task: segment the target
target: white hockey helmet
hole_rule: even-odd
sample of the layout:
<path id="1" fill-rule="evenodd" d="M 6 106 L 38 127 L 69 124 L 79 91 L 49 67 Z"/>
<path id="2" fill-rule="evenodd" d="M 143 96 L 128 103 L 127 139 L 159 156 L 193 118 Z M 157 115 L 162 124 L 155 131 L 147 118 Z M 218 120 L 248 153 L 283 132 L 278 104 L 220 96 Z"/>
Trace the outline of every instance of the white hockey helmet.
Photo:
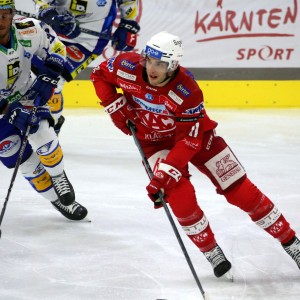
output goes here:
<path id="1" fill-rule="evenodd" d="M 142 55 L 149 56 L 160 60 L 168 63 L 168 72 L 173 71 L 177 68 L 183 56 L 183 44 L 181 39 L 177 36 L 171 34 L 166 31 L 162 31 L 152 36 L 150 40 L 146 43 L 146 47 L 144 51 L 143 49 Z"/>
<path id="2" fill-rule="evenodd" d="M 10 9 L 14 10 L 15 9 L 15 5 L 14 0 L 0 0 L 0 9 Z"/>

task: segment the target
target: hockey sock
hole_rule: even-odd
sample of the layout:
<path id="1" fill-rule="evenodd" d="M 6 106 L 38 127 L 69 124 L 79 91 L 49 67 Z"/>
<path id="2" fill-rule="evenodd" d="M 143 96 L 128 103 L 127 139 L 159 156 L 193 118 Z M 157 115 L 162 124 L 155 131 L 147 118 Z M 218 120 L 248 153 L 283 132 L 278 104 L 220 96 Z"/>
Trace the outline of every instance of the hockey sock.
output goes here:
<path id="1" fill-rule="evenodd" d="M 232 190 L 225 194 L 225 196 L 228 202 L 240 208 L 244 211 L 248 213 L 253 222 L 254 222 L 263 229 L 271 235 L 282 243 L 288 242 L 296 233 L 291 229 L 289 224 L 286 220 L 282 214 L 269 198 L 262 193 L 251 181 L 247 178 L 239 185 Z"/>

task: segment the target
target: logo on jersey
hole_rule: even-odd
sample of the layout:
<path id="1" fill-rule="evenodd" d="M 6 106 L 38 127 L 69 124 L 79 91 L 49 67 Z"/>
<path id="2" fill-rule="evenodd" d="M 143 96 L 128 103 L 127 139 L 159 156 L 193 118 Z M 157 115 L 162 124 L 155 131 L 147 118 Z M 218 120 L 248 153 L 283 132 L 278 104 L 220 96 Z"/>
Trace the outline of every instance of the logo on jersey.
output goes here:
<path id="1" fill-rule="evenodd" d="M 162 52 L 152 48 L 148 46 L 146 46 L 145 53 L 145 54 L 149 56 L 160 60 L 162 56 Z"/>
<path id="2" fill-rule="evenodd" d="M 134 70 L 136 66 L 136 64 L 133 64 L 133 63 L 129 61 L 124 59 L 124 61 L 123 59 L 120 63 L 120 65 L 130 70 Z"/>
<path id="3" fill-rule="evenodd" d="M 7 97 L 6 100 L 9 104 L 13 103 L 17 101 L 20 101 L 22 99 L 23 95 L 18 91 L 12 95 Z"/>
<path id="4" fill-rule="evenodd" d="M 148 93 L 146 95 L 145 93 L 145 97 L 148 101 L 152 101 L 154 99 L 153 95 L 152 95 Z"/>
<path id="5" fill-rule="evenodd" d="M 75 14 L 76 15 L 82 14 L 87 12 L 88 1 L 80 0 L 72 0 L 70 4 L 69 10 Z"/>
<path id="6" fill-rule="evenodd" d="M 138 111 L 139 116 L 142 124 L 149 128 L 158 132 L 164 133 L 169 132 L 175 129 L 175 122 L 174 118 L 163 105 L 156 105 L 156 107 L 140 99 L 134 97 L 134 101 L 142 107 Z M 149 135 L 145 135 L 146 139 L 157 138 L 152 136 L 154 135 L 150 134 Z"/>
<path id="7" fill-rule="evenodd" d="M 7 65 L 7 85 L 6 89 L 12 88 L 11 87 L 16 79 L 20 71 L 20 61 L 17 61 L 12 64 Z"/>
<path id="8" fill-rule="evenodd" d="M 79 48 L 73 45 L 66 47 L 67 53 L 67 57 L 73 61 L 76 62 L 82 62 L 85 58 L 85 54 L 81 52 Z"/>
<path id="9" fill-rule="evenodd" d="M 54 53 L 56 53 L 60 54 L 64 56 L 66 55 L 66 48 L 63 43 L 59 42 L 56 42 L 56 43 L 52 49 Z"/>
<path id="10" fill-rule="evenodd" d="M 21 142 L 21 138 L 17 135 L 12 135 L 4 140 L 0 141 L 0 157 L 10 157 L 17 153 L 20 147 Z"/>
<path id="11" fill-rule="evenodd" d="M 20 31 L 19 32 L 20 35 L 30 35 L 36 33 L 38 33 L 37 29 L 35 28 L 32 29 Z"/>
<path id="12" fill-rule="evenodd" d="M 107 1 L 103 0 L 98 0 L 96 4 L 97 4 L 98 7 L 102 7 L 106 5 L 107 3 Z"/>
<path id="13" fill-rule="evenodd" d="M 120 79 L 118 79 L 117 82 L 120 88 L 121 88 L 126 91 L 131 92 L 136 92 L 140 93 L 141 89 L 141 86 L 137 85 L 124 81 Z"/>
<path id="14" fill-rule="evenodd" d="M 33 27 L 35 26 L 33 21 L 29 21 L 27 22 L 19 23 L 15 23 L 17 29 L 22 29 L 20 30 L 28 28 Z"/>
<path id="15" fill-rule="evenodd" d="M 115 56 L 111 58 L 107 61 L 107 67 L 110 72 L 113 72 L 114 68 L 113 64 L 116 58 L 116 56 Z"/>
<path id="16" fill-rule="evenodd" d="M 168 94 L 169 97 L 174 100 L 177 104 L 181 105 L 183 103 L 183 99 L 182 99 L 178 96 L 171 90 L 170 90 Z"/>
<path id="17" fill-rule="evenodd" d="M 32 58 L 31 57 L 31 53 L 26 51 L 25 49 L 24 51 L 24 57 L 28 59 Z"/>
<path id="18" fill-rule="evenodd" d="M 186 97 L 187 97 L 192 93 L 180 83 L 180 84 L 177 85 L 176 88 L 178 91 Z"/>
<path id="19" fill-rule="evenodd" d="M 167 109 L 168 109 L 174 112 L 176 110 L 177 106 L 166 97 L 162 95 L 160 95 L 159 98 L 160 102 L 163 102 Z"/>
<path id="20" fill-rule="evenodd" d="M 185 111 L 183 114 L 191 115 L 198 114 L 201 112 L 204 107 L 203 101 L 202 103 L 197 106 L 198 107 L 191 108 Z"/>
<path id="21" fill-rule="evenodd" d="M 136 81 L 136 75 L 130 74 L 119 69 L 118 68 L 117 75 L 121 77 L 129 80 Z"/>
<path id="22" fill-rule="evenodd" d="M 24 47 L 32 47 L 32 43 L 31 40 L 19 40 L 20 44 Z"/>
<path id="23" fill-rule="evenodd" d="M 166 108 L 164 104 L 158 104 L 150 103 L 144 100 L 133 96 L 133 99 L 142 109 L 147 111 L 150 112 L 159 114 L 170 115 L 169 111 Z"/>
<path id="24" fill-rule="evenodd" d="M 158 90 L 154 88 L 149 86 L 146 86 L 146 88 L 154 91 L 156 91 Z"/>

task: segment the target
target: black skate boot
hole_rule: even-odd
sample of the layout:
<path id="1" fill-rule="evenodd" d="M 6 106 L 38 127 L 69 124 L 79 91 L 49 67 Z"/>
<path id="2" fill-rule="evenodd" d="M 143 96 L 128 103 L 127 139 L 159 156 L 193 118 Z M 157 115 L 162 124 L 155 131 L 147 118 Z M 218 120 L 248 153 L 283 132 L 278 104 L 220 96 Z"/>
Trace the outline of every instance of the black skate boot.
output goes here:
<path id="1" fill-rule="evenodd" d="M 287 243 L 282 245 L 284 249 L 292 258 L 296 263 L 299 269 L 300 269 L 300 241 L 295 235 L 291 240 L 291 241 Z"/>
<path id="2" fill-rule="evenodd" d="M 61 203 L 66 206 L 71 205 L 75 200 L 75 194 L 74 190 L 65 173 L 64 171 L 63 173 L 57 176 L 55 176 L 51 177 L 51 180 L 56 193 Z"/>
<path id="3" fill-rule="evenodd" d="M 65 121 L 65 120 L 64 116 L 61 115 L 58 119 L 56 125 L 55 123 L 54 129 L 57 135 L 59 135 L 60 131 L 62 126 Z"/>
<path id="4" fill-rule="evenodd" d="M 206 252 L 203 253 L 208 261 L 210 262 L 213 268 L 215 276 L 218 278 L 224 275 L 225 274 L 228 279 L 233 280 L 232 276 L 229 271 L 231 268 L 231 264 L 227 259 L 224 254 L 221 248 L 217 245 L 210 251 Z M 228 274 L 225 273 L 229 272 L 228 273 Z"/>
<path id="5" fill-rule="evenodd" d="M 54 207 L 63 215 L 68 219 L 77 221 L 85 219 L 88 221 L 90 221 L 87 217 L 88 212 L 86 208 L 78 203 L 74 201 L 71 205 L 66 206 L 61 203 L 60 200 L 56 200 L 56 201 L 51 202 Z"/>

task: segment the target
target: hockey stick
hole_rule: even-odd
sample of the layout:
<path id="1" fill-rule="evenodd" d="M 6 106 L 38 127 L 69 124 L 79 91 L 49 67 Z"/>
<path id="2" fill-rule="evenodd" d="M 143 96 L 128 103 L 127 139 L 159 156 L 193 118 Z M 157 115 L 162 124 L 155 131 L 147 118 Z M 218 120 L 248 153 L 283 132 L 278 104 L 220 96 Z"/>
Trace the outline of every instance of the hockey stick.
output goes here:
<path id="1" fill-rule="evenodd" d="M 164 198 L 164 195 L 162 191 L 159 191 L 159 197 L 162 203 L 168 218 L 182 250 L 195 280 L 202 295 L 204 300 L 208 300 L 209 299 L 207 293 L 205 293 L 191 261 L 183 242 L 174 221 L 169 210 Z M 140 143 L 137 137 L 136 132 L 136 128 L 134 124 L 134 123 L 129 120 L 128 121 L 128 126 L 131 131 L 133 137 L 136 145 L 139 151 L 145 166 L 147 173 L 151 180 L 154 175 L 153 172 Z"/>
<path id="2" fill-rule="evenodd" d="M 82 33 L 83 33 L 99 37 L 99 38 L 115 41 L 117 40 L 110 35 L 108 34 L 99 33 L 99 32 L 80 27 L 81 34 Z M 31 13 L 18 10 L 16 10 L 16 14 L 30 18 L 33 18 L 39 20 L 39 19 L 38 15 Z"/>
<path id="3" fill-rule="evenodd" d="M 2 233 L 1 226 L 2 222 L 6 209 L 7 204 L 9 199 L 10 194 L 13 187 L 14 182 L 17 175 L 18 170 L 21 163 L 22 159 L 26 146 L 30 131 L 30 130 L 32 126 L 30 123 L 27 127 L 22 144 L 20 150 L 19 156 L 18 156 L 17 160 L 12 177 L 10 183 L 7 195 L 4 202 L 0 217 L 0 238 L 1 240 Z M 33 113 L 35 114 L 38 105 L 37 105 L 33 108 Z M 39 99 L 36 99 L 35 103 L 39 104 Z"/>

